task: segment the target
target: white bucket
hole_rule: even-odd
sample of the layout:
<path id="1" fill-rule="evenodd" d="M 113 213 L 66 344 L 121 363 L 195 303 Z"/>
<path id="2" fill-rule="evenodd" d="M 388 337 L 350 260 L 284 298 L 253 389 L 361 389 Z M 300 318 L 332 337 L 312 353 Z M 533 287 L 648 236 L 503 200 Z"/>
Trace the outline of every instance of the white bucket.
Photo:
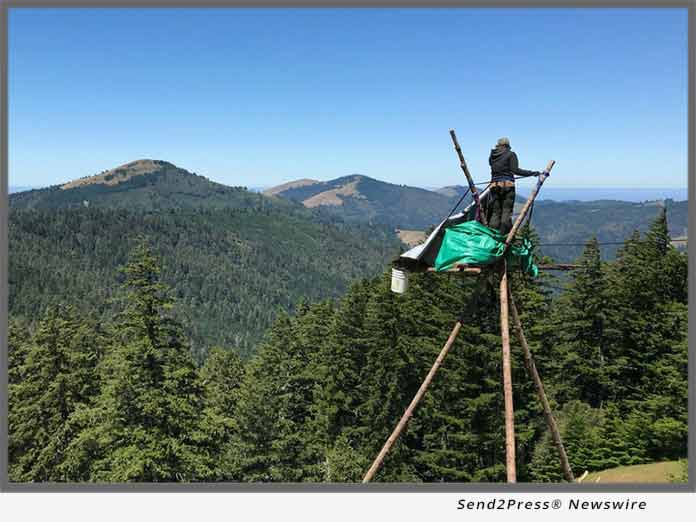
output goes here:
<path id="1" fill-rule="evenodd" d="M 391 291 L 398 294 L 402 294 L 405 293 L 408 287 L 408 281 L 406 272 L 396 269 L 392 269 Z"/>

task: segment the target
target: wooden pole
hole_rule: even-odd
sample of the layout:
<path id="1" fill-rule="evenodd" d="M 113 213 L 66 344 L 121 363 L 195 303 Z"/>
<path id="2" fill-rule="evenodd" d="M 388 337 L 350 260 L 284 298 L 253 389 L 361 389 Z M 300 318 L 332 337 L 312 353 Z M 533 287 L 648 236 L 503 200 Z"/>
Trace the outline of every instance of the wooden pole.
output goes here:
<path id="1" fill-rule="evenodd" d="M 524 205 L 506 238 L 505 245 L 505 252 L 516 235 L 516 234 L 532 204 L 548 175 L 555 163 L 555 160 L 550 160 L 547 165 L 542 174 L 538 176 L 538 181 Z"/>
<path id="2" fill-rule="evenodd" d="M 487 225 L 487 220 L 485 215 L 481 208 L 480 199 L 478 191 L 470 173 L 454 130 L 451 128 L 449 132 L 460 162 L 460 166 L 466 177 L 473 198 L 477 206 L 477 212 L 480 217 L 481 221 L 484 225 Z"/>
<path id="3" fill-rule="evenodd" d="M 508 298 L 508 280 L 505 260 L 501 264 L 500 299 L 500 313 L 503 361 L 503 381 L 505 416 L 506 465 L 507 480 L 510 484 L 516 482 L 515 436 L 514 431 L 514 413 L 512 389 L 510 350 L 509 325 Z"/>
<path id="4" fill-rule="evenodd" d="M 404 429 L 418 404 L 424 395 L 432 380 L 458 335 L 462 325 L 461 321 L 457 321 L 452 330 L 444 346 L 413 399 L 407 408 L 393 431 L 387 440 L 364 477 L 361 483 L 366 483 L 370 482 L 382 464 L 387 454 Z"/>
<path id="5" fill-rule="evenodd" d="M 513 326 L 517 338 L 522 347 L 524 355 L 524 364 L 535 385 L 538 397 L 542 405 L 547 424 L 558 451 L 562 470 L 565 478 L 568 482 L 573 482 L 574 478 L 555 419 L 552 413 L 541 379 L 537 370 L 523 331 L 521 323 L 511 291 L 509 291 L 509 306 L 512 314 Z"/>

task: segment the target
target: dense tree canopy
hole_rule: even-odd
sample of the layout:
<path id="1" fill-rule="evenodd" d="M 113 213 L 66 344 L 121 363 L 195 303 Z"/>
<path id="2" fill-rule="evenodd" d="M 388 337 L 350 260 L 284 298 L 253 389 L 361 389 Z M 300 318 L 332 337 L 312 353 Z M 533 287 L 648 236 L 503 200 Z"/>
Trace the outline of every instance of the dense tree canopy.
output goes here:
<path id="1" fill-rule="evenodd" d="M 163 281 L 171 287 L 178 304 L 173 313 L 182 323 L 196 360 L 201 362 L 210 346 L 223 346 L 235 349 L 244 359 L 249 356 L 280 310 L 291 312 L 302 298 L 312 302 L 340 296 L 355 279 L 379 273 L 386 262 L 398 253 L 399 243 L 390 229 L 377 226 L 346 225 L 340 221 L 313 220 L 301 213 L 275 209 L 164 210 L 160 212 L 145 212 L 116 209 L 83 208 L 66 210 L 11 210 L 9 231 L 10 265 L 10 314 L 30 320 L 42 315 L 50 305 L 71 304 L 81 312 L 95 312 L 106 319 L 119 309 L 112 298 L 123 279 L 117 268 L 125 264 L 138 236 L 146 236 L 160 261 Z"/>
<path id="2" fill-rule="evenodd" d="M 497 276 L 492 273 L 469 279 L 429 274 L 413 275 L 406 295 L 390 293 L 388 274 L 355 282 L 340 299 L 298 303 L 292 313 L 278 313 L 254 355 L 244 364 L 229 345 L 211 350 L 201 365 L 194 364 L 189 338 L 176 315 L 181 303 L 164 278 L 166 264 L 142 241 L 130 255 L 117 293 L 108 296 L 114 315 L 65 307 L 49 308 L 34 325 L 20 314 L 10 322 L 10 471 L 12 481 L 196 481 L 200 480 L 342 482 L 359 480 L 415 393 L 458 317 L 463 319 L 462 331 L 416 414 L 375 477 L 380 481 L 504 481 L 505 462 Z M 661 215 L 644 236 L 634 235 L 621 249 L 615 262 L 602 261 L 597 241 L 589 241 L 575 271 L 561 293 L 547 291 L 547 279 L 512 273 L 512 287 L 528 339 L 576 474 L 614 466 L 686 457 L 687 443 L 687 257 L 669 245 L 665 216 Z M 532 385 L 525 372 L 520 348 L 513 342 L 513 372 L 518 474 L 519 481 L 559 481 L 563 475 Z"/>

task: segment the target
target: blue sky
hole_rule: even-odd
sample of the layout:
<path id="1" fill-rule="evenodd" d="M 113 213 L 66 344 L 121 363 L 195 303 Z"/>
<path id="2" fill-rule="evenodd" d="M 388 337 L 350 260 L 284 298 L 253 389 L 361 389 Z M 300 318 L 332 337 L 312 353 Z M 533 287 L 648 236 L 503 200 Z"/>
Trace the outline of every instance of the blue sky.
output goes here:
<path id="1" fill-rule="evenodd" d="M 455 127 L 474 178 L 487 179 L 489 150 L 499 136 L 508 135 L 524 169 L 540 170 L 551 157 L 558 162 L 552 178 L 555 187 L 684 187 L 687 183 L 687 9 L 168 9 L 11 9 L 9 21 L 9 149 L 10 185 L 44 186 L 95 173 L 138 158 L 162 159 L 229 185 L 268 186 L 298 178 L 327 179 L 357 173 L 396 183 L 423 186 L 440 186 L 464 182 L 447 131 Z"/>

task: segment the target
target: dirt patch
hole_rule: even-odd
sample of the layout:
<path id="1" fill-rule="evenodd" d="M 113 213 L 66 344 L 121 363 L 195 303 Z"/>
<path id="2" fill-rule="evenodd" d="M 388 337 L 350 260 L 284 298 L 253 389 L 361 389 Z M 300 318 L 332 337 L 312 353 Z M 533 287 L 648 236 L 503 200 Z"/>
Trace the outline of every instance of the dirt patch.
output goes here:
<path id="1" fill-rule="evenodd" d="M 61 186 L 61 189 L 70 189 L 93 184 L 103 184 L 111 186 L 127 181 L 133 177 L 152 173 L 161 170 L 165 164 L 153 160 L 145 159 L 131 162 L 101 173 L 97 175 L 80 178 L 69 182 Z"/>
<path id="2" fill-rule="evenodd" d="M 303 201 L 304 206 L 310 208 L 316 207 L 322 205 L 338 206 L 343 204 L 343 199 L 338 196 L 351 197 L 359 199 L 365 199 L 365 197 L 358 191 L 357 186 L 360 180 L 356 180 L 338 188 L 319 193 Z"/>
<path id="3" fill-rule="evenodd" d="M 424 231 L 412 230 L 403 230 L 397 229 L 396 232 L 401 241 L 407 245 L 412 247 L 417 245 L 421 243 L 426 239 L 426 235 Z"/>
<path id="4" fill-rule="evenodd" d="M 290 189 L 297 188 L 305 186 L 312 185 L 319 183 L 319 181 L 305 178 L 299 180 L 293 181 L 273 187 L 262 192 L 264 193 L 262 194 L 271 196 L 276 195 Z"/>

